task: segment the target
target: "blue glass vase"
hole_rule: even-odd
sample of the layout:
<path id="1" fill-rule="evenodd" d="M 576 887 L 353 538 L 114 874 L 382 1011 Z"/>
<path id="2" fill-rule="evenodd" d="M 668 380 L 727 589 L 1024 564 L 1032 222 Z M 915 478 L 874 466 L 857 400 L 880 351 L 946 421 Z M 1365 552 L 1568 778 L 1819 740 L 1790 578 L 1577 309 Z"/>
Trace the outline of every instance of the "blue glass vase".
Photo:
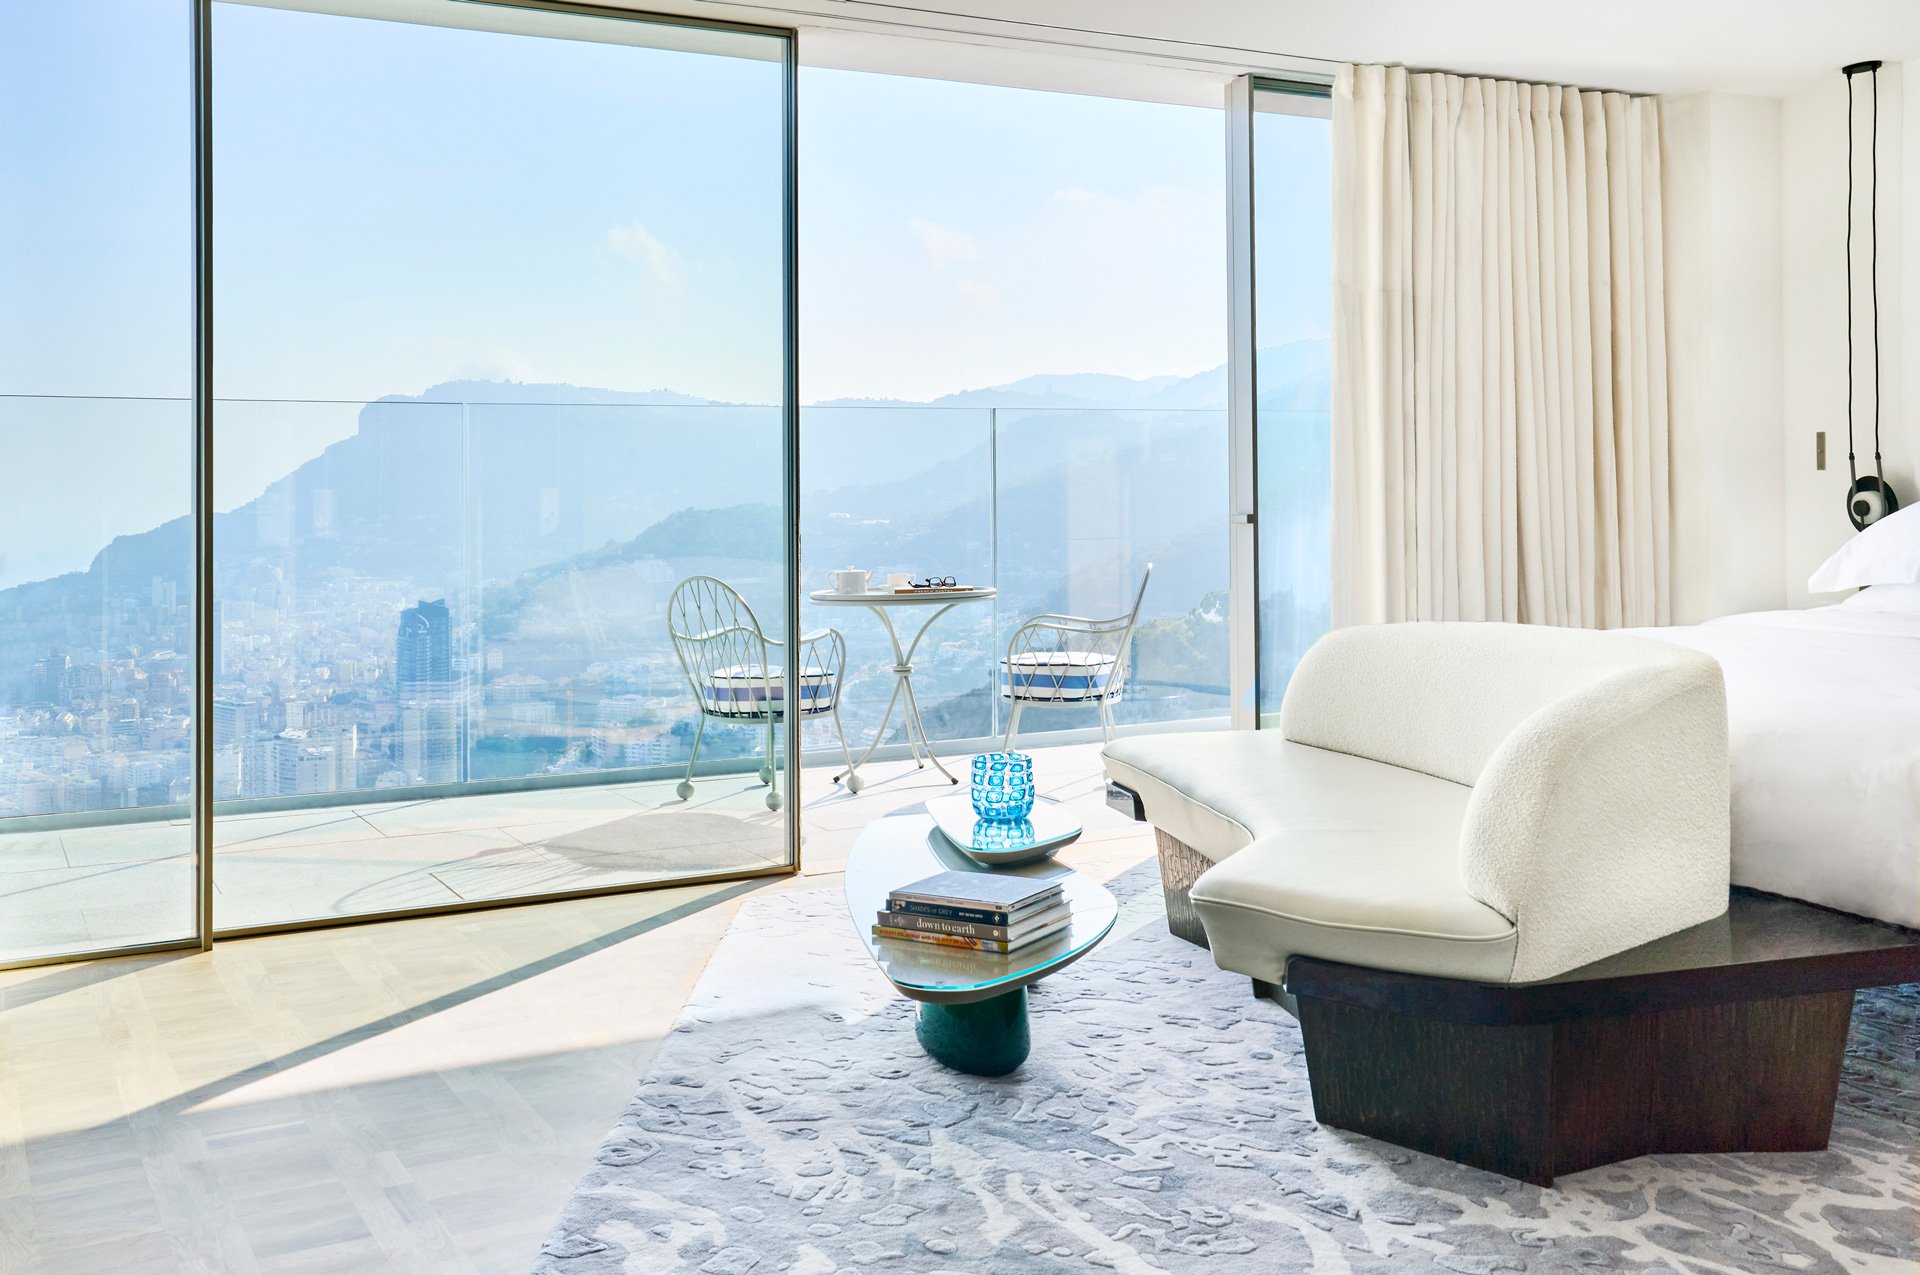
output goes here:
<path id="1" fill-rule="evenodd" d="M 1035 838 L 1033 825 L 1029 819 L 982 821 L 976 824 L 971 845 L 972 850 L 984 852 L 1008 852 L 1033 848 Z"/>
<path id="2" fill-rule="evenodd" d="M 1032 811 L 1035 795 L 1031 756 L 1019 753 L 993 752 L 979 755 L 973 759 L 971 792 L 974 811 L 980 819 L 997 823 L 1023 821 Z"/>

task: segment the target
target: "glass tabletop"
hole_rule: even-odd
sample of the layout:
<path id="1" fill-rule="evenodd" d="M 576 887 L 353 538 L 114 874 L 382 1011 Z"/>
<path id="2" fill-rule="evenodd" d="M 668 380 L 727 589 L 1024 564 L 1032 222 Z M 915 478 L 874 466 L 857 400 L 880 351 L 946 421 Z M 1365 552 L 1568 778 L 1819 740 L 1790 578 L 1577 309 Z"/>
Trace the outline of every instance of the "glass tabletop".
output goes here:
<path id="1" fill-rule="evenodd" d="M 990 599 L 997 596 L 997 589 L 989 585 L 959 590 L 923 590 L 900 592 L 888 589 L 872 589 L 859 593 L 843 593 L 830 589 L 813 591 L 808 594 L 809 600 L 818 605 L 899 606 L 924 606 L 972 602 Z"/>
<path id="2" fill-rule="evenodd" d="M 1074 961 L 1097 944 L 1114 927 L 1118 903 L 1104 886 L 1067 866 L 1050 860 L 1010 867 L 986 868 L 965 856 L 938 832 L 930 815 L 885 817 L 869 826 L 855 843 L 846 869 L 845 890 L 853 924 L 884 973 L 906 996 L 923 1001 L 958 1003 L 984 999 L 1020 988 Z M 1059 881 L 1072 914 L 1067 930 L 1012 953 L 1001 954 L 877 937 L 871 929 L 891 890 L 942 871 L 996 872 Z"/>

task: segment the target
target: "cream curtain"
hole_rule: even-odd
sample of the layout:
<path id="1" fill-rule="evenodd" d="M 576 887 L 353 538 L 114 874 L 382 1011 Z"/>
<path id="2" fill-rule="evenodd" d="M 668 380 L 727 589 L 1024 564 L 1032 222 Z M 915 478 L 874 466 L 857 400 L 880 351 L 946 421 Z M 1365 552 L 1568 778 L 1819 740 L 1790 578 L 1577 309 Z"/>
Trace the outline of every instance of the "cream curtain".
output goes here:
<path id="1" fill-rule="evenodd" d="M 1668 623 L 1670 613 L 1669 460 L 1658 102 L 1649 98 L 1361 65 L 1341 70 L 1334 89 L 1333 500 L 1335 624 L 1426 619 L 1491 619 L 1598 627 Z"/>

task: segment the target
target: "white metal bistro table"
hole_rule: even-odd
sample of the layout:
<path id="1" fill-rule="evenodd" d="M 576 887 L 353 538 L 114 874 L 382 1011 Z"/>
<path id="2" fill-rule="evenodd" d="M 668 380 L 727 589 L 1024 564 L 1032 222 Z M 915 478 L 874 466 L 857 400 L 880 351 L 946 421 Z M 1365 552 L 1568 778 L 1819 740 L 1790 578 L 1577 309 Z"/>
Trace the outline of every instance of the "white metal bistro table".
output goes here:
<path id="1" fill-rule="evenodd" d="M 922 769 L 929 762 L 953 784 L 960 781 L 935 758 L 921 718 L 911 681 L 913 655 L 933 623 L 955 606 L 993 599 L 998 591 L 990 586 L 966 590 L 919 590 L 908 592 L 875 589 L 853 594 L 824 589 L 809 594 L 810 601 L 821 606 L 864 607 L 878 616 L 893 648 L 895 684 L 884 715 L 868 748 L 834 782 L 844 782 L 850 791 L 859 792 L 863 784 L 857 773 L 883 741 L 897 702 L 903 704 L 903 726 L 914 760 Z M 903 646 L 890 612 L 895 609 L 931 610 L 909 643 Z"/>

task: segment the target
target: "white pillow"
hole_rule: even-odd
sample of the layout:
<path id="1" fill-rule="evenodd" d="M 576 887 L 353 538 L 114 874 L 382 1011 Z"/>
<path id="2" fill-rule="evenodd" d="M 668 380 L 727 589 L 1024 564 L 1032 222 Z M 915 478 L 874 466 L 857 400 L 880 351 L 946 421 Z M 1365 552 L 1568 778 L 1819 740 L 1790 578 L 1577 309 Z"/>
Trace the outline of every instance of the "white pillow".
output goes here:
<path id="1" fill-rule="evenodd" d="M 1889 612 L 1920 615 L 1920 584 L 1886 584 L 1868 588 L 1845 599 L 1837 605 L 1850 610 L 1868 612 Z"/>
<path id="2" fill-rule="evenodd" d="M 1920 583 L 1920 504 L 1904 507 L 1859 532 L 1812 574 L 1808 582 L 1809 592 L 1824 593 L 1865 586 Z"/>

